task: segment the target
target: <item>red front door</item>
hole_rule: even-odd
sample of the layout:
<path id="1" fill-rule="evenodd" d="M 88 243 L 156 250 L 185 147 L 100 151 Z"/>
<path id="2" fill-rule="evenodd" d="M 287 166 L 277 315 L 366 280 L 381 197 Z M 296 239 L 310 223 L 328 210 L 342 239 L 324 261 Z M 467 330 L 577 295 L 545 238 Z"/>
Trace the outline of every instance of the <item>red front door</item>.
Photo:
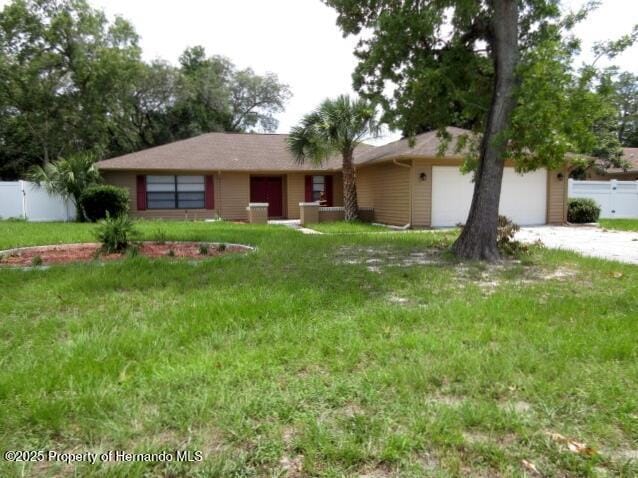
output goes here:
<path id="1" fill-rule="evenodd" d="M 280 177 L 252 176 L 250 180 L 250 202 L 264 202 L 269 204 L 268 211 L 269 217 L 283 217 L 282 178 Z"/>

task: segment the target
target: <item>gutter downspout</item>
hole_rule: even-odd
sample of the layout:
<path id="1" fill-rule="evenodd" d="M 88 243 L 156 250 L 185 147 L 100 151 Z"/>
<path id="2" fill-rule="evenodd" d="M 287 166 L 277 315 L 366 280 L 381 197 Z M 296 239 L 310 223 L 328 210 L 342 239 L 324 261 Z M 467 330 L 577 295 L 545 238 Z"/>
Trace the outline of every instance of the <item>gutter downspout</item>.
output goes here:
<path id="1" fill-rule="evenodd" d="M 409 180 L 409 221 L 407 225 L 402 226 L 402 229 L 411 229 L 412 211 L 413 205 L 412 182 L 412 176 L 411 172 L 412 168 L 412 165 L 398 162 L 396 158 L 392 160 L 392 163 L 398 166 L 410 169 Z"/>

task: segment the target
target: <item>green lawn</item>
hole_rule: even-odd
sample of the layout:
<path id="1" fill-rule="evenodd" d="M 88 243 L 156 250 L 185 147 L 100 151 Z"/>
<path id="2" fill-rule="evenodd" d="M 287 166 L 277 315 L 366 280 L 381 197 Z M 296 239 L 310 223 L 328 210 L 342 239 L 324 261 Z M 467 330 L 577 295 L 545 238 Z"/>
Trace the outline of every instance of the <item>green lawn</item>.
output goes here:
<path id="1" fill-rule="evenodd" d="M 603 227 L 607 229 L 611 229 L 629 231 L 638 231 L 638 219 L 600 219 L 599 224 Z"/>
<path id="2" fill-rule="evenodd" d="M 313 224 L 309 226 L 312 229 L 329 234 L 348 234 L 374 232 L 396 232 L 389 228 L 381 225 L 376 225 L 358 221 L 349 222 L 343 221 L 338 221 L 336 222 L 330 222 Z"/>
<path id="3" fill-rule="evenodd" d="M 638 465 L 638 267 L 582 257 L 571 253 L 537 249 L 520 263 L 493 266 L 454 263 L 444 251 L 455 232 L 427 232 L 416 234 L 305 235 L 285 227 L 203 223 L 142 223 L 139 228 L 146 239 L 163 230 L 167 238 L 247 243 L 258 247 L 251 255 L 214 258 L 199 263 L 133 258 L 114 263 L 60 266 L 44 270 L 0 270 L 0 449 L 52 449 L 60 452 L 202 450 L 203 463 L 138 463 L 68 465 L 47 463 L 13 464 L 0 460 L 0 476 L 221 476 L 524 476 L 526 459 L 545 476 L 637 476 Z M 92 225 L 0 222 L 0 247 L 92 240 Z M 594 448 L 592 455 L 570 452 L 566 443 L 554 433 Z"/>

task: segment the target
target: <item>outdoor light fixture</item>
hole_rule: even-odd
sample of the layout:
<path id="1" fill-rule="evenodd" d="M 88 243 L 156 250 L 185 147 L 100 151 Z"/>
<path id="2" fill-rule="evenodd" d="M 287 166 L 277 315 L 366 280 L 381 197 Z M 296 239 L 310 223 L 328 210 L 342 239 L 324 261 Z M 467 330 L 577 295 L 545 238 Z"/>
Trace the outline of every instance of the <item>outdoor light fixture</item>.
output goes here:
<path id="1" fill-rule="evenodd" d="M 425 181 L 427 178 L 427 174 L 425 172 L 421 172 L 419 176 L 421 181 Z"/>
<path id="2" fill-rule="evenodd" d="M 563 181 L 564 177 L 563 173 L 561 172 L 557 174 L 557 178 L 559 181 Z"/>

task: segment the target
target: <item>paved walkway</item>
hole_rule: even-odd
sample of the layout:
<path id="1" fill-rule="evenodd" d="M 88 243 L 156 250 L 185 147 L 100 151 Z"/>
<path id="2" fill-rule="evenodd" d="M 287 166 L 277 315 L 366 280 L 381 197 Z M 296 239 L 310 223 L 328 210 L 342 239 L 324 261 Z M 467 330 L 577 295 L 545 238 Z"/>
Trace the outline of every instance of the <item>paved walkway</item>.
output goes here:
<path id="1" fill-rule="evenodd" d="M 304 234 L 322 234 L 322 233 L 313 229 L 305 228 L 300 225 L 300 220 L 269 220 L 267 224 L 283 225 L 290 228 L 298 230 Z"/>
<path id="2" fill-rule="evenodd" d="M 634 264 L 638 264 L 638 233 L 621 231 L 606 230 L 592 226 L 540 226 L 536 227 L 524 227 L 516 234 L 516 239 L 530 243 L 540 240 L 546 247 L 571 250 L 584 255 Z"/>

